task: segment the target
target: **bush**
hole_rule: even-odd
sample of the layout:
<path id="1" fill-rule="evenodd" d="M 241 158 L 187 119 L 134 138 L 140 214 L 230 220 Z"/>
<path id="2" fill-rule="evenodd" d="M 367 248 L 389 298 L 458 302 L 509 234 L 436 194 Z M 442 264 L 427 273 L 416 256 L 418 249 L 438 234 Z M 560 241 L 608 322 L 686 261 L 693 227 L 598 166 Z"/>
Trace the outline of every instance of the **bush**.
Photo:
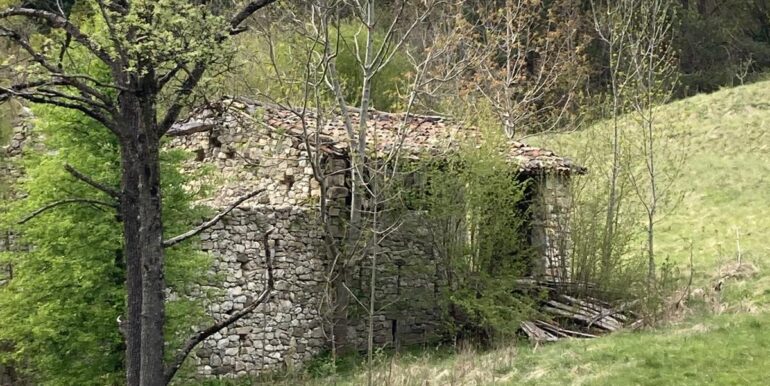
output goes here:
<path id="1" fill-rule="evenodd" d="M 513 334 L 518 330 L 520 321 L 528 315 L 530 299 L 515 294 L 515 279 L 526 275 L 531 268 L 533 255 L 526 237 L 525 223 L 528 215 L 522 204 L 525 197 L 526 182 L 520 181 L 516 170 L 503 155 L 508 142 L 500 136 L 490 132 L 485 135 L 486 140 L 478 145 L 468 143 L 459 154 L 446 160 L 430 162 L 423 167 L 427 188 L 416 200 L 425 211 L 439 258 L 445 261 L 447 286 L 445 296 L 457 330 L 464 330 L 485 340 Z"/>

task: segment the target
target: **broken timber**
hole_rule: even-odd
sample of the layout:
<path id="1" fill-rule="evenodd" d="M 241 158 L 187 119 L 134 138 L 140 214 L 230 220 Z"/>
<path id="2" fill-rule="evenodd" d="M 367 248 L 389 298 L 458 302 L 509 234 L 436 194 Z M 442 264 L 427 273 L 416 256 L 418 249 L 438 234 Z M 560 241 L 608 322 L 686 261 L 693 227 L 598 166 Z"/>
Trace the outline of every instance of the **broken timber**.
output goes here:
<path id="1" fill-rule="evenodd" d="M 540 295 L 537 319 L 521 322 L 521 329 L 533 343 L 552 342 L 564 338 L 594 338 L 600 335 L 638 324 L 638 319 L 633 312 L 627 310 L 636 302 L 624 303 L 615 307 L 611 304 L 588 294 L 601 296 L 601 292 L 597 290 L 595 286 L 590 284 L 561 282 L 531 279 L 521 279 L 517 281 L 520 291 Z"/>

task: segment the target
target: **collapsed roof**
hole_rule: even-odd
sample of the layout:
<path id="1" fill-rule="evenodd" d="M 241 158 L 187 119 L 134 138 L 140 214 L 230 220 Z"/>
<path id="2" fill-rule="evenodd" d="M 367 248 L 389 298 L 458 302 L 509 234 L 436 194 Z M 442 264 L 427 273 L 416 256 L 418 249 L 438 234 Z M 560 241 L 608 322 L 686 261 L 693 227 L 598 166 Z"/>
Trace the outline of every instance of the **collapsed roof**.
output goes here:
<path id="1" fill-rule="evenodd" d="M 347 156 L 351 144 L 349 130 L 355 140 L 360 122 L 360 110 L 351 108 L 346 115 L 332 112 L 325 114 L 309 109 L 302 110 L 241 98 L 223 100 L 198 107 L 187 120 L 177 123 L 169 132 L 169 136 L 183 136 L 224 126 L 235 127 L 243 135 L 259 130 L 268 130 L 294 137 L 321 151 L 339 156 Z M 478 138 L 481 133 L 477 128 L 460 125 L 445 117 L 370 111 L 367 123 L 367 142 L 369 149 L 379 156 L 398 150 L 400 156 L 418 159 L 428 154 L 436 155 L 452 153 L 464 140 Z M 575 163 L 569 158 L 560 156 L 549 150 L 531 146 L 515 141 L 508 141 L 507 158 L 518 166 L 522 173 L 553 172 L 571 174 L 584 174 L 587 169 Z"/>

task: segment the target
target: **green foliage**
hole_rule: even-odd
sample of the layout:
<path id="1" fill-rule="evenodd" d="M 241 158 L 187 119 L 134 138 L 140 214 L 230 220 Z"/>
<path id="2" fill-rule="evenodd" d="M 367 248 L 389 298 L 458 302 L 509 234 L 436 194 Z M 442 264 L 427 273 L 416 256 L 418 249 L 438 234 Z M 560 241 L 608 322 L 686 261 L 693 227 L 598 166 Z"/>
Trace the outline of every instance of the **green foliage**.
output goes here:
<path id="1" fill-rule="evenodd" d="M 229 25 L 224 17 L 214 14 L 208 5 L 182 0 L 138 0 L 132 2 L 128 15 L 117 20 L 121 21 L 114 26 L 118 36 L 127 36 L 131 32 L 143 38 L 121 42 L 121 46 L 127 50 L 126 54 L 130 59 L 130 66 L 138 68 L 151 63 L 155 72 L 164 66 L 174 66 L 178 63 L 218 63 L 225 59 L 228 52 L 221 49 L 221 34 L 228 32 Z M 106 48 L 112 46 L 105 43 Z M 112 52 L 114 56 L 120 52 Z"/>
<path id="2" fill-rule="evenodd" d="M 696 7 L 693 3 L 686 9 L 679 9 L 680 22 L 677 29 L 675 46 L 680 53 L 680 68 L 682 85 L 679 91 L 679 96 L 688 96 L 703 92 L 713 92 L 724 86 L 731 86 L 756 79 L 758 74 L 770 68 L 770 32 L 769 3 L 765 0 L 750 1 L 729 0 L 719 3 L 698 2 Z"/>
<path id="3" fill-rule="evenodd" d="M 2 261 L 13 265 L 13 279 L 0 290 L 0 341 L 13 343 L 13 351 L 0 353 L 2 361 L 23 364 L 22 372 L 37 384 L 64 385 L 97 385 L 120 384 L 123 378 L 123 342 L 115 319 L 124 313 L 124 264 L 121 256 L 122 244 L 121 227 L 112 208 L 77 204 L 62 205 L 47 211 L 23 225 L 14 224 L 17 220 L 48 203 L 67 198 L 85 198 L 109 202 L 108 197 L 70 176 L 62 167 L 66 162 L 97 180 L 116 186 L 119 179 L 119 157 L 117 143 L 113 136 L 92 120 L 67 110 L 39 107 L 33 109 L 38 119 L 35 132 L 45 138 L 46 152 L 27 152 L 23 163 L 27 176 L 17 187 L 28 195 L 25 199 L 4 205 L 3 227 L 20 233 L 23 243 L 33 247 L 27 252 L 2 253 Z M 182 159 L 180 154 L 164 153 L 163 158 L 164 222 L 169 233 L 178 233 L 203 213 L 191 207 L 192 196 L 183 190 L 184 177 L 175 169 Z M 169 250 L 167 272 L 170 289 L 183 296 L 201 278 L 209 260 L 197 253 L 189 245 Z M 191 301 L 170 302 L 168 333 L 172 340 L 199 317 Z"/>
<path id="4" fill-rule="evenodd" d="M 526 184 L 520 181 L 517 171 L 503 156 L 507 142 L 493 133 L 487 133 L 485 141 L 478 146 L 469 142 L 456 157 L 440 161 L 431 161 L 424 169 L 426 189 L 414 199 L 416 204 L 425 209 L 427 219 L 439 256 L 447 262 L 449 286 L 447 296 L 453 306 L 459 307 L 468 325 L 479 329 L 488 336 L 515 332 L 528 309 L 525 299 L 514 295 L 514 279 L 522 276 L 531 268 L 532 256 L 526 237 L 525 222 L 528 214 L 523 205 Z"/>
<path id="5" fill-rule="evenodd" d="M 363 48 L 366 43 L 366 33 L 364 29 L 354 24 L 342 24 L 337 32 L 332 30 L 331 34 L 335 39 L 334 44 L 338 48 L 336 60 L 336 65 L 341 81 L 346 102 L 355 106 L 360 105 L 363 80 L 363 74 L 360 63 L 363 59 Z M 404 51 L 402 50 L 394 54 L 391 61 L 375 74 L 371 81 L 371 106 L 376 109 L 384 111 L 391 111 L 398 110 L 400 101 L 399 94 L 407 85 L 412 67 Z M 385 43 L 385 33 L 375 30 L 372 37 L 373 45 L 373 51 L 377 52 Z"/>

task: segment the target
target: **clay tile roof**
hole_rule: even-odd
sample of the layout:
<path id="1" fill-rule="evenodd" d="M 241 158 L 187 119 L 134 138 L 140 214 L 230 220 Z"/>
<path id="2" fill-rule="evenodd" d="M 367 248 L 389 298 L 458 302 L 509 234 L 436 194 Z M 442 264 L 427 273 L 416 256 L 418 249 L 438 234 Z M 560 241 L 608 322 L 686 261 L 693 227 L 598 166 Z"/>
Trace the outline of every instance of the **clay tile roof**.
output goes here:
<path id="1" fill-rule="evenodd" d="M 284 107 L 242 98 L 225 100 L 199 108 L 187 121 L 176 125 L 168 133 L 173 136 L 206 130 L 217 124 L 221 124 L 222 117 L 233 116 L 221 112 L 235 110 L 256 118 L 263 127 L 252 127 L 256 130 L 265 129 L 277 130 L 302 139 L 307 132 L 313 141 L 317 138 L 319 143 L 314 145 L 327 152 L 342 155 L 346 155 L 350 146 L 345 122 L 340 114 L 325 114 L 331 118 L 326 121 L 316 138 L 317 113 L 308 109 L 303 115 Z M 367 142 L 372 150 L 381 155 L 400 147 L 401 154 L 416 159 L 427 154 L 445 154 L 456 150 L 463 139 L 470 139 L 480 136 L 480 132 L 477 128 L 460 125 L 445 117 L 370 111 L 367 124 L 369 128 Z M 549 150 L 530 146 L 516 141 L 509 141 L 507 158 L 517 164 L 522 172 L 553 172 L 583 174 L 587 171 L 583 166 L 577 165 L 569 158 L 560 156 Z M 348 114 L 353 128 L 357 129 L 360 122 L 360 110 L 352 109 Z"/>

